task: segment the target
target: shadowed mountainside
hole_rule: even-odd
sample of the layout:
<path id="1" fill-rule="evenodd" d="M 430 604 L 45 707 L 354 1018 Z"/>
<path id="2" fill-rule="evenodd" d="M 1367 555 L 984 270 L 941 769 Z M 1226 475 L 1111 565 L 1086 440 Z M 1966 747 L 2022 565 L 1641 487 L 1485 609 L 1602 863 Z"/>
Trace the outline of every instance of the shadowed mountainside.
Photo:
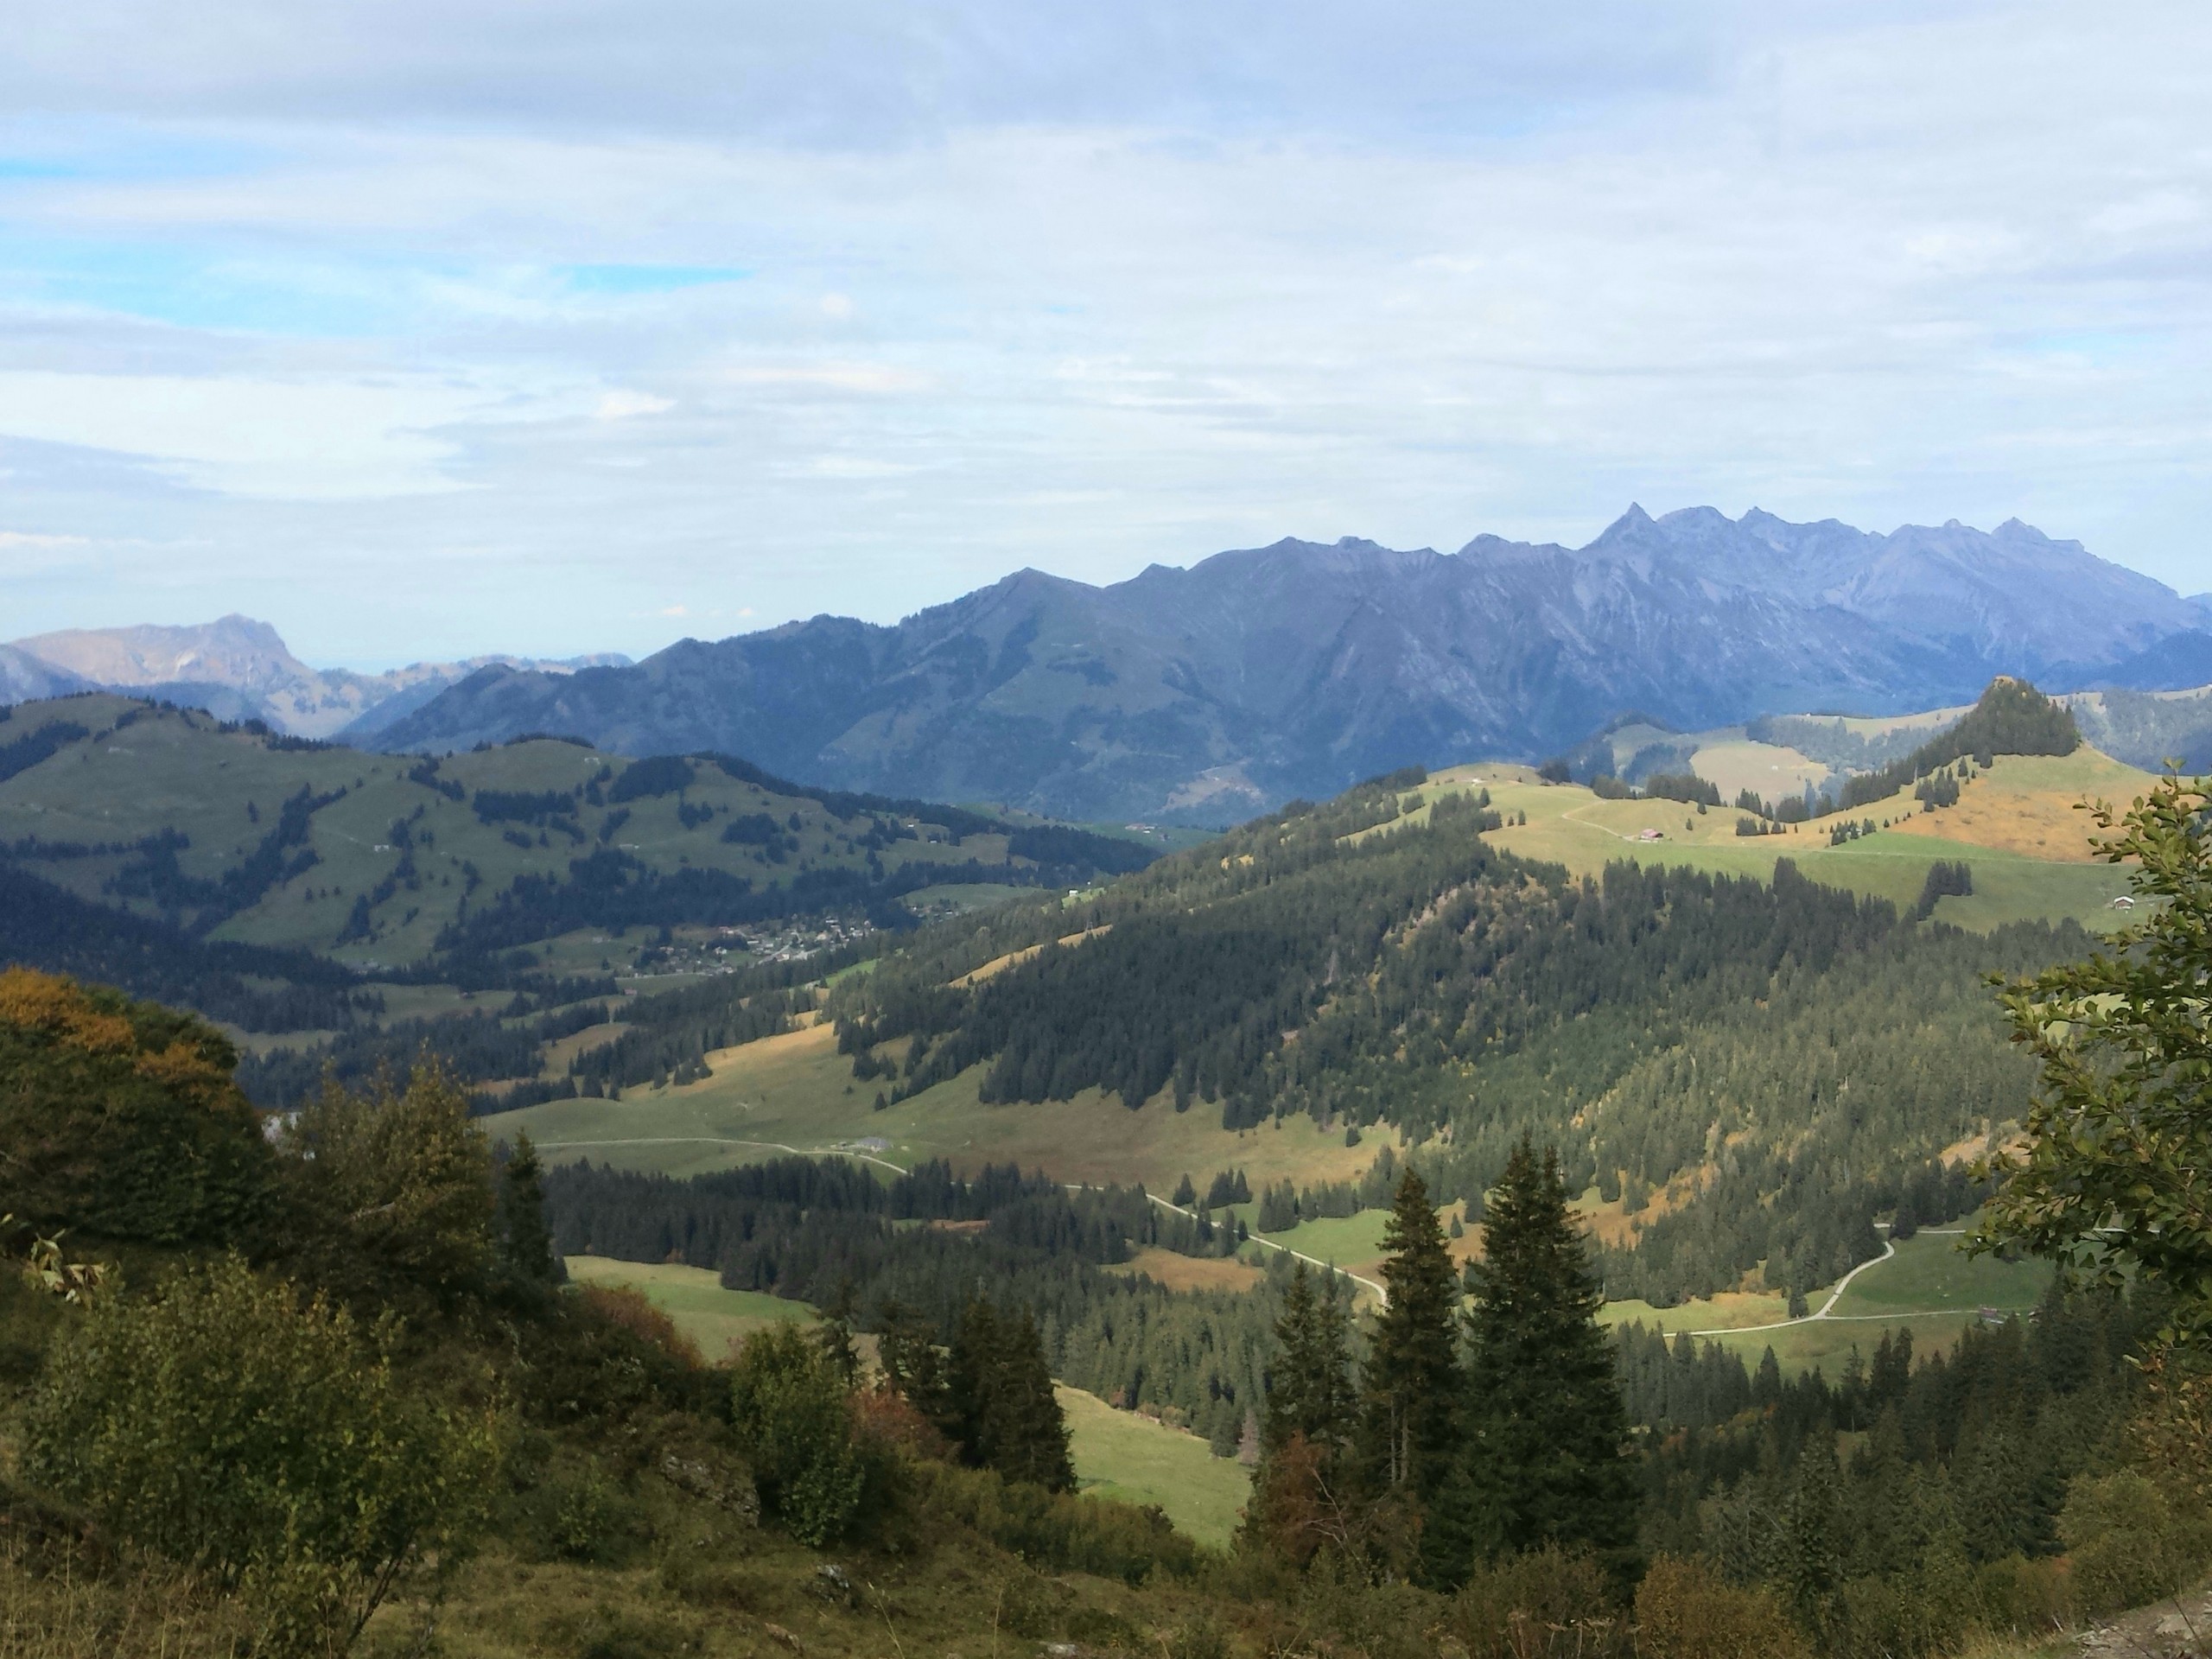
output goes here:
<path id="1" fill-rule="evenodd" d="M 1634 507 L 1585 549 L 1478 537 L 1455 554 L 1287 540 L 1098 588 L 1029 569 L 887 628 L 830 615 L 715 643 L 685 640 L 634 666 L 558 675 L 492 666 L 440 694 L 371 740 L 390 748 L 452 749 L 532 730 L 563 731 L 632 754 L 710 747 L 749 754 L 772 768 L 855 787 L 925 791 L 939 798 L 1004 800 L 1075 818 L 1135 816 L 1225 823 L 1293 795 L 1323 795 L 1396 765 L 1552 753 L 1629 708 L 1687 730 L 1770 710 L 1844 708 L 1878 714 L 1970 699 L 1994 672 L 2028 674 L 2046 686 L 2138 682 L 2211 645 L 2202 610 L 2160 584 L 2012 520 L 1988 533 L 1954 524 L 1874 536 L 1832 521 L 1796 525 L 1756 510 L 1734 521 L 1707 507 L 1652 518 Z"/>

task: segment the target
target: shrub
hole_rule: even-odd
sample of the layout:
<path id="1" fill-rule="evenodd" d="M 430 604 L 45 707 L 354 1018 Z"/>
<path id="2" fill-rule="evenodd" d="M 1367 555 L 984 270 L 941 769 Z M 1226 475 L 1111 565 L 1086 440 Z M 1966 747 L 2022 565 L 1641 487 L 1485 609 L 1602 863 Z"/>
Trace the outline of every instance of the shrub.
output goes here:
<path id="1" fill-rule="evenodd" d="M 1478 1567 L 1455 1599 L 1452 1623 L 1475 1659 L 1521 1659 L 1528 1653 L 1569 1652 L 1587 1656 L 1628 1651 L 1626 1621 L 1618 1615 L 1608 1576 L 1593 1555 L 1548 1548 Z"/>
<path id="2" fill-rule="evenodd" d="M 246 1590 L 264 1618 L 262 1653 L 303 1652 L 349 1641 L 401 1575 L 432 1554 L 448 1565 L 480 1524 L 502 1440 L 492 1414 L 451 1413 L 396 1376 L 389 1354 L 397 1327 L 382 1323 L 367 1341 L 347 1313 L 317 1299 L 302 1306 L 292 1285 L 257 1275 L 234 1256 L 168 1278 L 151 1300 L 105 1300 L 60 1338 L 25 1414 L 22 1471 L 29 1481 L 86 1509 L 122 1540 Z"/>
<path id="3" fill-rule="evenodd" d="M 626 1286 L 587 1286 L 579 1293 L 582 1304 L 598 1318 L 658 1348 L 683 1363 L 696 1367 L 703 1363 L 696 1344 L 681 1331 L 666 1311 L 654 1306 L 642 1291 Z"/>
<path id="4" fill-rule="evenodd" d="M 8 968 L 0 979 L 0 1146 L 7 1149 L 7 1208 L 27 1225 L 164 1244 L 241 1238 L 255 1232 L 269 1215 L 274 1172 L 257 1116 L 231 1078 L 236 1054 L 220 1033 L 195 1018 L 55 976 Z"/>
<path id="5" fill-rule="evenodd" d="M 2016 1555 L 1985 1563 L 1975 1573 L 1974 1612 L 1981 1624 L 1991 1630 L 2022 1636 L 2047 1636 L 2070 1624 L 2075 1616 L 2071 1576 L 2065 1561 L 2050 1559 L 2031 1560 Z"/>
<path id="6" fill-rule="evenodd" d="M 2195 1506 L 2178 1510 L 2158 1484 L 2135 1471 L 2123 1471 L 2101 1478 L 2077 1479 L 2070 1488 L 2058 1528 L 2069 1551 L 2075 1593 L 2082 1611 L 2095 1614 L 2140 1605 L 2172 1592 L 2212 1551 L 2212 1525 Z"/>
<path id="7" fill-rule="evenodd" d="M 365 1297 L 448 1312 L 490 1287 L 496 1252 L 493 1168 L 489 1141 L 469 1120 L 467 1097 L 440 1064 L 431 1060 L 416 1068 L 403 1091 L 385 1074 L 359 1094 L 333 1083 L 299 1113 L 281 1142 L 296 1157 L 290 1173 L 303 1196 L 303 1215 L 323 1219 L 320 1234 L 306 1243 L 315 1280 Z"/>
<path id="8" fill-rule="evenodd" d="M 1635 1610 L 1639 1659 L 1786 1659 L 1806 1653 L 1805 1646 L 1774 1597 L 1763 1588 L 1748 1588 L 1729 1584 L 1697 1560 L 1662 1556 L 1653 1562 L 1636 1595 Z"/>
<path id="9" fill-rule="evenodd" d="M 1208 1557 L 1192 1540 L 1177 1531 L 1159 1510 L 1046 1491 L 1033 1484 L 1007 1482 L 996 1472 L 931 1462 L 908 1465 L 928 1511 L 967 1524 L 1001 1548 L 1017 1552 L 1032 1563 L 1139 1583 L 1156 1570 L 1188 1576 Z"/>
<path id="10" fill-rule="evenodd" d="M 854 1433 L 845 1384 L 830 1357 L 809 1334 L 790 1323 L 779 1323 L 753 1335 L 741 1351 L 730 1381 L 733 1416 L 739 1440 L 752 1465 L 763 1510 L 780 1519 L 794 1538 L 816 1548 L 845 1535 L 859 1507 L 868 1471 Z"/>

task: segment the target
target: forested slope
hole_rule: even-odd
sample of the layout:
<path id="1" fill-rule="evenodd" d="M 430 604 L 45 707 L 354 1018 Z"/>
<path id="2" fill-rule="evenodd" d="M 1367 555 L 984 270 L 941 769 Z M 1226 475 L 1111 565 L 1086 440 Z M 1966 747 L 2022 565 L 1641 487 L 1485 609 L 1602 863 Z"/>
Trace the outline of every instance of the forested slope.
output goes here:
<path id="1" fill-rule="evenodd" d="M 1049 942 L 1072 927 L 1067 912 L 1003 913 L 989 930 L 929 932 L 831 997 L 842 1044 L 863 1071 L 893 1065 L 910 1093 L 978 1065 L 986 1101 L 1064 1100 L 1090 1086 L 1217 1114 L 1232 1128 L 1296 1113 L 1355 1128 L 1384 1120 L 1408 1135 L 1440 1200 L 1480 1201 L 1522 1132 L 1558 1145 L 1573 1185 L 1623 1211 L 1605 1265 L 1610 1292 L 1665 1301 L 1734 1286 L 1750 1274 L 1777 1288 L 1817 1285 L 1879 1249 L 1872 1220 L 1904 1196 L 1942 1217 L 1971 1207 L 1972 1193 L 1938 1156 L 2022 1111 L 2030 1074 L 2005 1043 L 1982 975 L 2020 971 L 2087 948 L 2078 928 L 2032 924 L 1978 936 L 1901 917 L 1893 906 L 1813 885 L 1783 859 L 1770 882 L 1619 864 L 1581 882 L 1485 844 L 1497 817 L 1479 791 L 1445 799 L 1419 818 L 1400 814 L 1411 773 L 1369 785 L 1320 808 L 1300 804 L 1109 887 L 1077 908 L 1088 931 L 1071 948 Z M 1045 948 L 958 988 L 950 981 L 1033 944 Z"/>

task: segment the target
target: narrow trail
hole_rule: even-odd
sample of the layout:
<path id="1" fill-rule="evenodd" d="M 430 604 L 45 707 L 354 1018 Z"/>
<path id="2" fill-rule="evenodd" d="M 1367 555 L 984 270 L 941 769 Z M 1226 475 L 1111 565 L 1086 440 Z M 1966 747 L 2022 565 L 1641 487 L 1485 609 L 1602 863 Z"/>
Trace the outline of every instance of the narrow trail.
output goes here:
<path id="1" fill-rule="evenodd" d="M 1853 1280 L 1868 1269 L 1894 1259 L 1897 1253 L 1894 1240 L 1885 1237 L 1883 1255 L 1859 1264 L 1837 1281 L 1820 1308 L 1797 1318 L 1756 1325 L 1679 1330 L 1670 1334 L 1697 1336 L 1753 1333 L 1785 1329 L 1823 1320 L 1840 1322 L 1890 1322 L 1916 1317 L 1955 1317 L 1958 1309 L 1924 1310 L 1869 1315 L 1835 1315 L 1833 1310 Z M 1933 1235 L 1959 1236 L 1966 1230 L 1959 1228 L 1922 1228 L 1918 1231 Z"/>
<path id="2" fill-rule="evenodd" d="M 543 1150 L 578 1150 L 597 1147 L 685 1144 L 731 1145 L 777 1150 L 801 1156 L 844 1157 L 867 1162 L 902 1175 L 911 1173 L 908 1169 L 872 1154 L 848 1147 L 802 1147 L 782 1143 L 734 1137 L 705 1135 L 688 1136 L 677 1135 L 576 1141 L 547 1141 L 535 1143 Z M 1387 1306 L 1387 1291 L 1382 1284 L 1255 1234 L 1248 1241 L 1338 1274 L 1372 1292 Z M 1148 1192 L 1146 1195 L 1152 1203 L 1176 1215 L 1195 1220 L 1196 1213 Z M 1063 1183 L 1065 1191 L 1084 1191 L 1083 1184 Z"/>

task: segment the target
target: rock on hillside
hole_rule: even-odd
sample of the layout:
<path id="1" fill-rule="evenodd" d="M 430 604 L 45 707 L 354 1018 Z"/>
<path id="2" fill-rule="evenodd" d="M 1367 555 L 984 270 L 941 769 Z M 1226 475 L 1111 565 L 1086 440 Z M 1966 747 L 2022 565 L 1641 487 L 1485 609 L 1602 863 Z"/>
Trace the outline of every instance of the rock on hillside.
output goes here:
<path id="1" fill-rule="evenodd" d="M 531 730 L 563 731 L 632 753 L 712 747 L 746 754 L 778 771 L 849 786 L 1005 801 L 1074 818 L 1135 816 L 1224 823 L 1294 794 L 1320 796 L 1397 765 L 1555 752 L 1626 709 L 1686 730 L 1730 723 L 1764 711 L 1847 707 L 1874 714 L 1969 700 L 1999 671 L 2056 687 L 2092 683 L 2100 670 L 2196 639 L 2204 615 L 2164 587 L 2014 521 L 1986 533 L 1955 524 L 1872 535 L 1833 521 L 1797 525 L 1755 510 L 1737 521 L 1705 507 L 1653 518 L 1635 507 L 1585 548 L 1478 537 L 1455 554 L 1287 540 L 1096 588 L 1029 570 L 887 628 L 829 616 L 715 643 L 685 640 L 634 667 L 558 676 L 502 667 L 477 673 L 388 727 L 382 745 L 448 750 Z"/>

